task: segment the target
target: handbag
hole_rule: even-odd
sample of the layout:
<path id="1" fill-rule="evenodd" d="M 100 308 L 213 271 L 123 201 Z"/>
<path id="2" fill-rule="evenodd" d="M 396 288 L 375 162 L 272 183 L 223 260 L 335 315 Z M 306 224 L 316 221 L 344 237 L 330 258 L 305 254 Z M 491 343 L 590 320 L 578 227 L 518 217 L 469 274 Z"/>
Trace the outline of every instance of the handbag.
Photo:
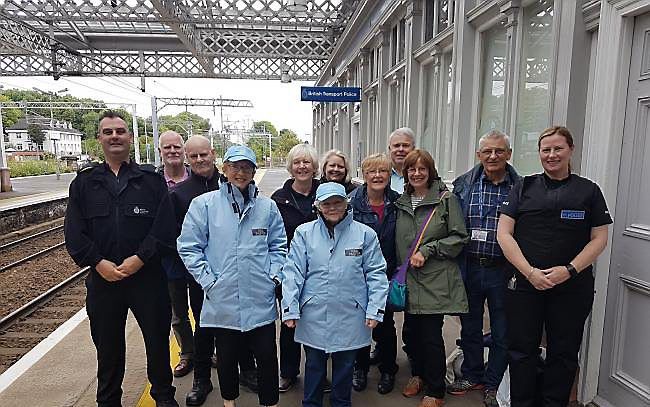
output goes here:
<path id="1" fill-rule="evenodd" d="M 387 299 L 387 309 L 394 312 L 400 312 L 406 310 L 407 298 L 406 274 L 409 267 L 410 258 L 418 250 L 423 238 L 424 232 L 429 224 L 438 206 L 434 206 L 428 215 L 426 220 L 422 225 L 410 249 L 408 254 L 393 276 L 389 284 L 389 289 Z M 446 190 L 442 192 L 441 197 L 443 197 L 447 191 Z"/>

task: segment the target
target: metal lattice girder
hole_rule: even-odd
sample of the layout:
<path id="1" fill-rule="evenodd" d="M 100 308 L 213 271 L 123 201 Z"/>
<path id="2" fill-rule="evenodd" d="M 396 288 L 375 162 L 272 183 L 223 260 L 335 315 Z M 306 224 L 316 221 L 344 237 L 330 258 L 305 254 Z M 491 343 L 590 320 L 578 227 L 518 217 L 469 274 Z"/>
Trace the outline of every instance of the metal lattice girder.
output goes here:
<path id="1" fill-rule="evenodd" d="M 0 55 L 0 75 L 105 75 L 266 79 L 280 79 L 283 69 L 295 80 L 312 80 L 318 77 L 342 30 L 360 0 L 309 0 L 306 12 L 292 12 L 287 9 L 288 0 L 0 0 L 0 23 L 12 27 L 3 29 L 5 36 L 13 41 L 0 41 L 3 51 Z M 36 41 L 19 31 L 26 30 Z M 52 37 L 42 34 L 50 31 Z M 24 39 L 22 45 L 16 38 Z"/>
<path id="2" fill-rule="evenodd" d="M 254 108 L 253 104 L 250 100 L 244 99 L 214 98 L 183 98 L 179 97 L 163 98 L 156 97 L 157 105 L 157 110 L 159 111 L 167 106 L 185 106 L 214 107 L 212 108 L 221 107 L 244 108 Z"/>

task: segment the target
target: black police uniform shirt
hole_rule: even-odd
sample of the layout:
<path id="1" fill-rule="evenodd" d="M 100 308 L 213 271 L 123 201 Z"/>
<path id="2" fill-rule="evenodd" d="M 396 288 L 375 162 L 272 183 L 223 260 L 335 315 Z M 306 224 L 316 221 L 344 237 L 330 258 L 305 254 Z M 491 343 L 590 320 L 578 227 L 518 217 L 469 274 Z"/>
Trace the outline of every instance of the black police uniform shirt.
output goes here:
<path id="1" fill-rule="evenodd" d="M 151 165 L 139 165 L 133 162 L 122 164 L 116 177 L 107 164 L 98 164 L 82 169 L 70 185 L 69 199 L 65 220 L 65 237 L 67 250 L 77 265 L 94 267 L 103 258 L 119 265 L 128 257 L 136 255 L 144 262 L 144 266 L 136 273 L 123 281 L 140 280 L 147 274 L 154 273 L 162 278 L 164 274 L 160 269 L 159 255 L 161 250 L 172 250 L 175 246 L 175 229 L 174 214 L 164 180 Z M 100 285 L 111 284 L 105 280 L 93 269 L 89 281 Z"/>
<path id="2" fill-rule="evenodd" d="M 612 222 L 604 197 L 598 185 L 587 179 L 574 174 L 563 180 L 553 180 L 543 173 L 525 177 L 514 186 L 509 195 L 508 200 L 503 203 L 500 212 L 515 219 L 514 237 L 525 257 L 532 266 L 541 269 L 566 265 L 574 259 L 590 241 L 592 228 L 613 223 Z M 590 266 L 582 272 L 591 272 Z"/>

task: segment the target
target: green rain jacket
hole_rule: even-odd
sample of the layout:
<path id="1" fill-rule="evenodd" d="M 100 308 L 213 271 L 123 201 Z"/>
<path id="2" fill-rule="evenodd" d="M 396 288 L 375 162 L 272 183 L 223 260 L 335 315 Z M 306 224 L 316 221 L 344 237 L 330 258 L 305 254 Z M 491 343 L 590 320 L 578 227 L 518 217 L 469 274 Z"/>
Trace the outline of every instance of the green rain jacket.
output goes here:
<path id="1" fill-rule="evenodd" d="M 409 248 L 433 206 L 438 207 L 424 234 L 419 250 L 426 259 L 424 266 L 418 269 L 410 267 L 407 274 L 408 303 L 407 312 L 413 314 L 455 314 L 468 312 L 467 296 L 458 265 L 454 258 L 459 255 L 469 239 L 461 209 L 455 195 L 449 192 L 442 181 L 436 180 L 421 203 L 413 211 L 411 203 L 411 195 L 405 192 L 396 202 L 398 213 L 396 227 L 396 239 L 398 264 L 402 264 L 403 260 L 408 254 Z"/>

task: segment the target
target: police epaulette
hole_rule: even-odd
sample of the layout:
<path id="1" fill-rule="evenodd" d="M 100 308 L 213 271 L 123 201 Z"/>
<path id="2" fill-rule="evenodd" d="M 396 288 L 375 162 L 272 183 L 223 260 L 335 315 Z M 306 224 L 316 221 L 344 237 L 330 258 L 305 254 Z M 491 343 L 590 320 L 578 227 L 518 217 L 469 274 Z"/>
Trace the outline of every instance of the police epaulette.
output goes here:
<path id="1" fill-rule="evenodd" d="M 79 169 L 78 167 L 77 173 L 89 172 L 90 171 L 100 165 L 100 163 L 98 162 L 90 162 L 83 164 Z"/>
<path id="2" fill-rule="evenodd" d="M 139 167 L 142 171 L 154 173 L 157 173 L 156 167 L 154 165 L 150 164 L 140 164 Z"/>

